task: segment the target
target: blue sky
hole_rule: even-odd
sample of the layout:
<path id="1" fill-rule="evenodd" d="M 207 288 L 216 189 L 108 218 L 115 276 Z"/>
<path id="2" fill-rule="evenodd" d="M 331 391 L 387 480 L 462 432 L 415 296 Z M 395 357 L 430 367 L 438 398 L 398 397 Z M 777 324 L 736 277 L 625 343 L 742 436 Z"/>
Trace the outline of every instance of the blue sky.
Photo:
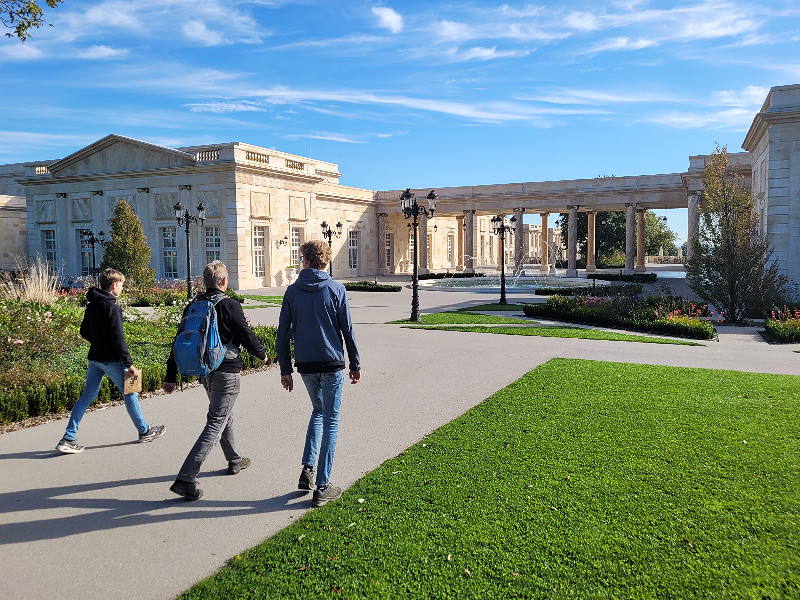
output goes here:
<path id="1" fill-rule="evenodd" d="M 112 132 L 172 147 L 222 142 L 241 141 L 340 164 L 342 184 L 371 189 L 453 186 L 679 172 L 687 170 L 689 155 L 712 153 L 716 142 L 737 152 L 770 86 L 800 83 L 800 5 L 794 0 L 768 0 L 756 3 L 742 0 L 513 2 L 460 1 L 202 0 L 68 0 L 46 13 L 49 24 L 23 44 L 8 38 L 0 39 L 0 163 L 60 158 Z M 685 240 L 685 211 L 667 211 L 670 225 Z"/>

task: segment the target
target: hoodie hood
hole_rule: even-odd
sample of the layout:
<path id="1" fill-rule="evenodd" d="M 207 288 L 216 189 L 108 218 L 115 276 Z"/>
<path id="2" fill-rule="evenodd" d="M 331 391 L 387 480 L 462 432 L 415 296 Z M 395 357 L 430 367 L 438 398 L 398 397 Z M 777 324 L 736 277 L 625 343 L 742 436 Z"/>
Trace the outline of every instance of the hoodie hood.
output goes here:
<path id="1" fill-rule="evenodd" d="M 332 280 L 330 276 L 327 272 L 309 268 L 300 270 L 296 284 L 301 290 L 309 292 L 316 292 L 323 288 L 328 286 Z"/>
<path id="2" fill-rule="evenodd" d="M 86 294 L 86 298 L 88 302 L 116 302 L 117 298 L 109 291 L 105 291 L 98 287 L 91 287 Z"/>

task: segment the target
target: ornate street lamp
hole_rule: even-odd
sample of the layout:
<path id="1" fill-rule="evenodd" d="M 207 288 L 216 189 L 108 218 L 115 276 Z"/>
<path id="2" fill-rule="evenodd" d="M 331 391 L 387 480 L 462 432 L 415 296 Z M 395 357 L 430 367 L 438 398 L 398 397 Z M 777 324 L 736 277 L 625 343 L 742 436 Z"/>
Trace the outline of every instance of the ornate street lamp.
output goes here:
<path id="1" fill-rule="evenodd" d="M 194 216 L 190 215 L 187 208 L 178 200 L 173 207 L 175 212 L 176 219 L 179 226 L 185 226 L 186 240 L 187 276 L 187 298 L 190 302 L 192 298 L 191 288 L 190 238 L 189 236 L 190 230 L 190 223 L 194 222 L 197 226 L 202 226 L 205 219 L 206 206 L 201 202 L 197 207 L 198 215 Z"/>
<path id="2" fill-rule="evenodd" d="M 105 232 L 103 231 L 98 232 L 99 237 L 95 237 L 94 233 L 90 230 L 84 228 L 80 233 L 86 243 L 90 245 L 92 249 L 92 269 L 91 274 L 96 276 L 97 274 L 95 251 L 95 246 L 100 245 L 103 249 L 108 244 L 110 240 L 104 240 Z"/>
<path id="3" fill-rule="evenodd" d="M 324 220 L 321 224 L 322 236 L 327 239 L 330 248 L 332 249 L 332 237 L 334 236 L 338 238 L 342 236 L 342 230 L 343 226 L 341 222 L 337 222 L 336 227 L 335 233 L 330 226 Z M 331 259 L 329 265 L 329 272 L 332 277 L 332 269 L 333 255 L 331 255 Z"/>
<path id="4" fill-rule="evenodd" d="M 499 236 L 500 242 L 500 250 L 501 266 L 500 270 L 501 280 L 501 297 L 499 303 L 501 305 L 507 305 L 505 281 L 505 270 L 504 241 L 505 233 L 515 231 L 516 227 L 516 217 L 512 216 L 509 220 L 511 225 L 506 225 L 504 217 L 500 216 L 494 216 L 491 220 L 494 233 Z"/>
<path id="5" fill-rule="evenodd" d="M 415 322 L 420 322 L 419 311 L 418 282 L 418 218 L 422 213 L 428 218 L 432 218 L 435 212 L 437 195 L 434 190 L 430 190 L 426 197 L 429 205 L 428 209 L 418 204 L 415 196 L 408 187 L 399 197 L 401 201 L 401 206 L 404 217 L 408 219 L 413 217 L 413 221 L 408 226 L 413 229 L 413 263 L 412 286 L 412 307 L 410 321 Z"/>

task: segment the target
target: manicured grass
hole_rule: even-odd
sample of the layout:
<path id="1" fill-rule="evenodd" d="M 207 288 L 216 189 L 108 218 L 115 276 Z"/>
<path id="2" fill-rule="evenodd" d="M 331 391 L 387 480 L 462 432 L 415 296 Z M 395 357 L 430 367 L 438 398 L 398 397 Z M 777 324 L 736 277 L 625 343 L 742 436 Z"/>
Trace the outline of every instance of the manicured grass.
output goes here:
<path id="1" fill-rule="evenodd" d="M 281 305 L 284 296 L 251 295 L 243 294 L 242 296 L 247 299 L 255 300 L 264 302 L 270 305 Z"/>
<path id="2" fill-rule="evenodd" d="M 475 323 L 486 324 L 529 324 L 535 322 L 527 319 L 477 314 L 467 312 L 455 311 L 446 311 L 441 313 L 424 314 L 420 315 L 421 323 L 430 325 L 445 324 L 471 324 Z M 392 324 L 404 324 L 415 323 L 408 319 L 404 319 L 390 322 Z"/>
<path id="3" fill-rule="evenodd" d="M 219 574 L 196 585 L 181 597 L 194 599 L 239 598 L 538 598 L 549 599 L 599 598 L 674 599 L 800 598 L 800 460 L 800 407 L 797 401 L 799 377 L 558 359 L 537 368 L 359 480 L 337 501 L 311 512 L 264 543 L 236 557 Z"/>
<path id="4" fill-rule="evenodd" d="M 521 313 L 523 310 L 522 304 L 508 304 L 504 305 L 498 304 L 484 304 L 480 305 L 464 307 L 457 310 L 466 312 L 473 311 L 516 311 Z"/>
<path id="5" fill-rule="evenodd" d="M 460 331 L 464 332 L 549 337 L 588 339 L 618 341 L 626 341 L 646 343 L 685 345 L 697 346 L 702 345 L 694 342 L 670 338 L 651 337 L 647 336 L 573 327 L 551 326 L 505 327 L 483 327 L 479 326 L 457 327 L 441 326 L 435 327 L 420 326 L 408 328 L 431 330 Z"/>

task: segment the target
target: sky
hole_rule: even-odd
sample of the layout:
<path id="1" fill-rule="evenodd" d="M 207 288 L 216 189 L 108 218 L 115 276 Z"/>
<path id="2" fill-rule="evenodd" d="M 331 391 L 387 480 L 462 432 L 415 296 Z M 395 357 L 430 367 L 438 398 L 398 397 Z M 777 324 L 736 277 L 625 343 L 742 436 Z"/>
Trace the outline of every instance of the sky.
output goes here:
<path id="1" fill-rule="evenodd" d="M 111 133 L 172 147 L 239 141 L 339 164 L 341 184 L 375 190 L 456 186 L 685 172 L 691 155 L 710 154 L 718 144 L 736 152 L 771 86 L 800 83 L 800 4 L 795 0 L 692 0 L 673 2 L 642 0 L 549 2 L 300 0 L 66 0 L 55 9 L 44 9 L 47 23 L 26 42 L 0 38 L 0 163 L 59 159 Z M 686 209 L 662 211 L 681 242 L 686 239 Z"/>

